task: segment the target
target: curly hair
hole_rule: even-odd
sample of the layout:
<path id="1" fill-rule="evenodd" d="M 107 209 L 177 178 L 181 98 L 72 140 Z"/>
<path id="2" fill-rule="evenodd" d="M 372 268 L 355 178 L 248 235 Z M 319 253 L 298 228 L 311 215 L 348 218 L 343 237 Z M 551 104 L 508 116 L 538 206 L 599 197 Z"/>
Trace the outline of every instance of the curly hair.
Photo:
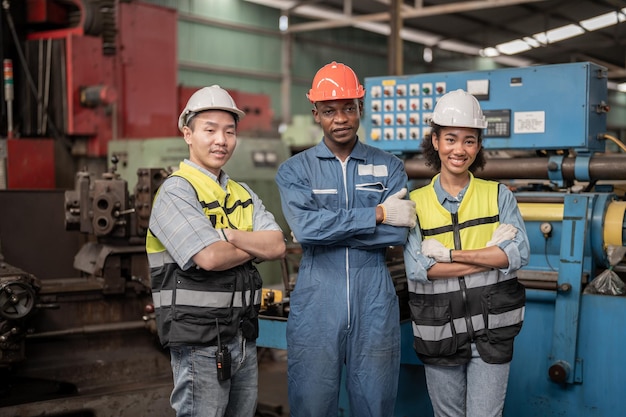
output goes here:
<path id="1" fill-rule="evenodd" d="M 432 135 L 436 134 L 439 138 L 443 127 L 434 123 L 431 123 L 432 130 L 430 135 L 423 138 L 421 145 L 422 153 L 426 161 L 426 165 L 432 168 L 438 172 L 441 170 L 441 161 L 438 154 L 432 143 Z M 479 169 L 485 168 L 486 160 L 483 147 L 482 146 L 476 156 L 475 160 L 469 168 L 470 172 L 474 173 Z M 476 129 L 478 132 L 478 143 L 482 144 L 483 131 L 480 129 Z"/>

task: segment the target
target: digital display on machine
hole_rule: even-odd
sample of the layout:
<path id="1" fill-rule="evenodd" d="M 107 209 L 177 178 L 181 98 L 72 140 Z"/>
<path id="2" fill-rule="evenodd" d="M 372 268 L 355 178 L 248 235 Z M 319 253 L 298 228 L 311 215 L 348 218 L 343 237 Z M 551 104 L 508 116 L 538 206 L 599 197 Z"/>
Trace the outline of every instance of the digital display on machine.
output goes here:
<path id="1" fill-rule="evenodd" d="M 503 110 L 482 110 L 488 122 L 488 126 L 484 132 L 483 137 L 487 138 L 492 137 L 511 137 L 511 109 L 505 109 Z"/>

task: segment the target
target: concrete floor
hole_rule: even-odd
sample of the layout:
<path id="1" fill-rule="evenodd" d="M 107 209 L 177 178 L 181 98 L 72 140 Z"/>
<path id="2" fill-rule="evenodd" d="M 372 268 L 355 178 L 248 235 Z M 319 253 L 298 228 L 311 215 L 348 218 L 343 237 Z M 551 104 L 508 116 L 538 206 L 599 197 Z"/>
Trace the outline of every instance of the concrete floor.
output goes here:
<path id="1" fill-rule="evenodd" d="M 258 412 L 268 411 L 268 416 L 289 416 L 289 411 L 287 391 L 287 356 L 286 351 L 266 348 L 258 348 L 259 376 Z"/>

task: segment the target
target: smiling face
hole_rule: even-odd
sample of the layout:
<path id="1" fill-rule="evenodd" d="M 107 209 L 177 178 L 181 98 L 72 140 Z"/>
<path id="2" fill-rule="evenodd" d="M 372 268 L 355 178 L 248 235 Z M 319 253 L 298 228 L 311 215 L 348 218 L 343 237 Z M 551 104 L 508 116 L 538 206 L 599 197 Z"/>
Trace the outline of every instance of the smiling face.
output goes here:
<path id="1" fill-rule="evenodd" d="M 475 160 L 481 148 L 478 129 L 473 128 L 453 127 L 443 127 L 438 134 L 432 134 L 432 145 L 438 153 L 441 163 L 441 171 L 442 175 L 449 174 L 453 176 L 458 176 L 467 175 L 470 167 Z"/>
<path id="2" fill-rule="evenodd" d="M 352 149 L 356 141 L 362 110 L 362 102 L 357 99 L 342 99 L 340 100 L 323 101 L 315 103 L 313 114 L 315 120 L 322 128 L 326 145 L 335 153 Z"/>
<path id="3" fill-rule="evenodd" d="M 183 133 L 185 141 L 189 146 L 190 160 L 191 161 L 204 168 L 216 176 L 219 176 L 221 169 L 228 161 L 234 152 L 236 145 L 236 124 L 235 117 L 230 112 L 219 110 L 209 110 L 196 114 L 188 125 L 183 128 Z"/>

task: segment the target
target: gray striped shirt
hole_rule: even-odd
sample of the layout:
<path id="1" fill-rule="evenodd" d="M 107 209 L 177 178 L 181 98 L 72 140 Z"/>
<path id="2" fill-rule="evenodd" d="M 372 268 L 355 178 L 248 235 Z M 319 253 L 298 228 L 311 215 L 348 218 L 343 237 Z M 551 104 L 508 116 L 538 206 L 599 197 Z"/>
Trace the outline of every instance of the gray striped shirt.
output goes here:
<path id="1" fill-rule="evenodd" d="M 176 262 L 183 271 L 195 265 L 192 258 L 204 248 L 220 240 L 219 234 L 205 215 L 196 195 L 195 190 L 187 180 L 177 176 L 172 176 L 164 181 L 153 204 L 149 225 L 151 231 L 167 249 L 167 253 L 155 256 L 151 254 L 148 258 L 151 268 L 160 266 L 166 263 Z M 254 206 L 253 219 L 253 230 L 281 230 L 274 217 L 265 207 L 259 197 L 244 183 L 239 183 L 249 191 Z M 219 178 L 185 158 L 185 163 L 199 170 L 206 175 L 210 180 L 218 182 L 225 190 L 229 178 L 223 170 Z"/>

